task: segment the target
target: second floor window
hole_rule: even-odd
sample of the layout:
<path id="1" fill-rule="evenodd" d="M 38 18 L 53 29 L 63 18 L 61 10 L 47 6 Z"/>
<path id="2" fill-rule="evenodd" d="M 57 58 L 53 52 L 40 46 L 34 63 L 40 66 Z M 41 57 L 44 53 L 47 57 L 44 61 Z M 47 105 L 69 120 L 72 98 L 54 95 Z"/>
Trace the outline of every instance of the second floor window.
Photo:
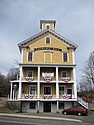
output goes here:
<path id="1" fill-rule="evenodd" d="M 65 52 L 63 54 L 63 62 L 68 62 L 68 54 L 69 53 Z"/>
<path id="2" fill-rule="evenodd" d="M 34 52 L 30 51 L 28 53 L 28 61 L 32 61 L 33 59 L 33 53 Z"/>

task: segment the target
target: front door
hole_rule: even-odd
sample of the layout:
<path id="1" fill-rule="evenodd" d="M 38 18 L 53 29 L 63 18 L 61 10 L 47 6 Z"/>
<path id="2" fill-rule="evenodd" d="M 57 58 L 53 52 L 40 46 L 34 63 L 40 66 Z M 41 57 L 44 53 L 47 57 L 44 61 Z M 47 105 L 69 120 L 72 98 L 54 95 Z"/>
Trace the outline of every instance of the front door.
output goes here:
<path id="1" fill-rule="evenodd" d="M 51 112 L 51 102 L 47 101 L 45 102 L 44 103 L 44 112 Z"/>

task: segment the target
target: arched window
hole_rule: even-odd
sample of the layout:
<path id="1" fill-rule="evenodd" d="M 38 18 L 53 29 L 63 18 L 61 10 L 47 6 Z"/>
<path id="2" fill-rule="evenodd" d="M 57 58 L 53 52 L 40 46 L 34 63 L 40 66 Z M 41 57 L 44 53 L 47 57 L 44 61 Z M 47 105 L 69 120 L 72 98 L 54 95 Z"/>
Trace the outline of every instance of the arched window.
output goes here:
<path id="1" fill-rule="evenodd" d="M 50 42 L 51 42 L 49 37 L 46 37 L 46 44 L 50 44 Z"/>
<path id="2" fill-rule="evenodd" d="M 50 26 L 48 24 L 47 26 L 46 26 L 48 30 Z"/>

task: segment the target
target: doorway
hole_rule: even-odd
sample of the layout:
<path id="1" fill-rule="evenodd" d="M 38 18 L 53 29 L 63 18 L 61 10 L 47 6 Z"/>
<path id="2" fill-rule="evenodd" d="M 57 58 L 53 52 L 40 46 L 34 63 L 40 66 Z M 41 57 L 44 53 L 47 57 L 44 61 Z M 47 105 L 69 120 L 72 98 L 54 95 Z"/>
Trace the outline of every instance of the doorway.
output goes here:
<path id="1" fill-rule="evenodd" d="M 44 112 L 51 112 L 51 102 L 47 101 L 45 102 L 44 103 Z"/>

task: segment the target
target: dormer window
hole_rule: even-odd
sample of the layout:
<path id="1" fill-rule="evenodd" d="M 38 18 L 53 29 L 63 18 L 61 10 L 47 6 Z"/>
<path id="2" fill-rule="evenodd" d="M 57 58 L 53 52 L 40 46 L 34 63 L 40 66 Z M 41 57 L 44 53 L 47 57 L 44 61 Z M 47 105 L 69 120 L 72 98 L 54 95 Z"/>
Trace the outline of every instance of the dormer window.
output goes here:
<path id="1" fill-rule="evenodd" d="M 46 37 L 46 41 L 45 42 L 46 44 L 50 44 L 51 43 L 51 39 L 48 37 Z"/>

